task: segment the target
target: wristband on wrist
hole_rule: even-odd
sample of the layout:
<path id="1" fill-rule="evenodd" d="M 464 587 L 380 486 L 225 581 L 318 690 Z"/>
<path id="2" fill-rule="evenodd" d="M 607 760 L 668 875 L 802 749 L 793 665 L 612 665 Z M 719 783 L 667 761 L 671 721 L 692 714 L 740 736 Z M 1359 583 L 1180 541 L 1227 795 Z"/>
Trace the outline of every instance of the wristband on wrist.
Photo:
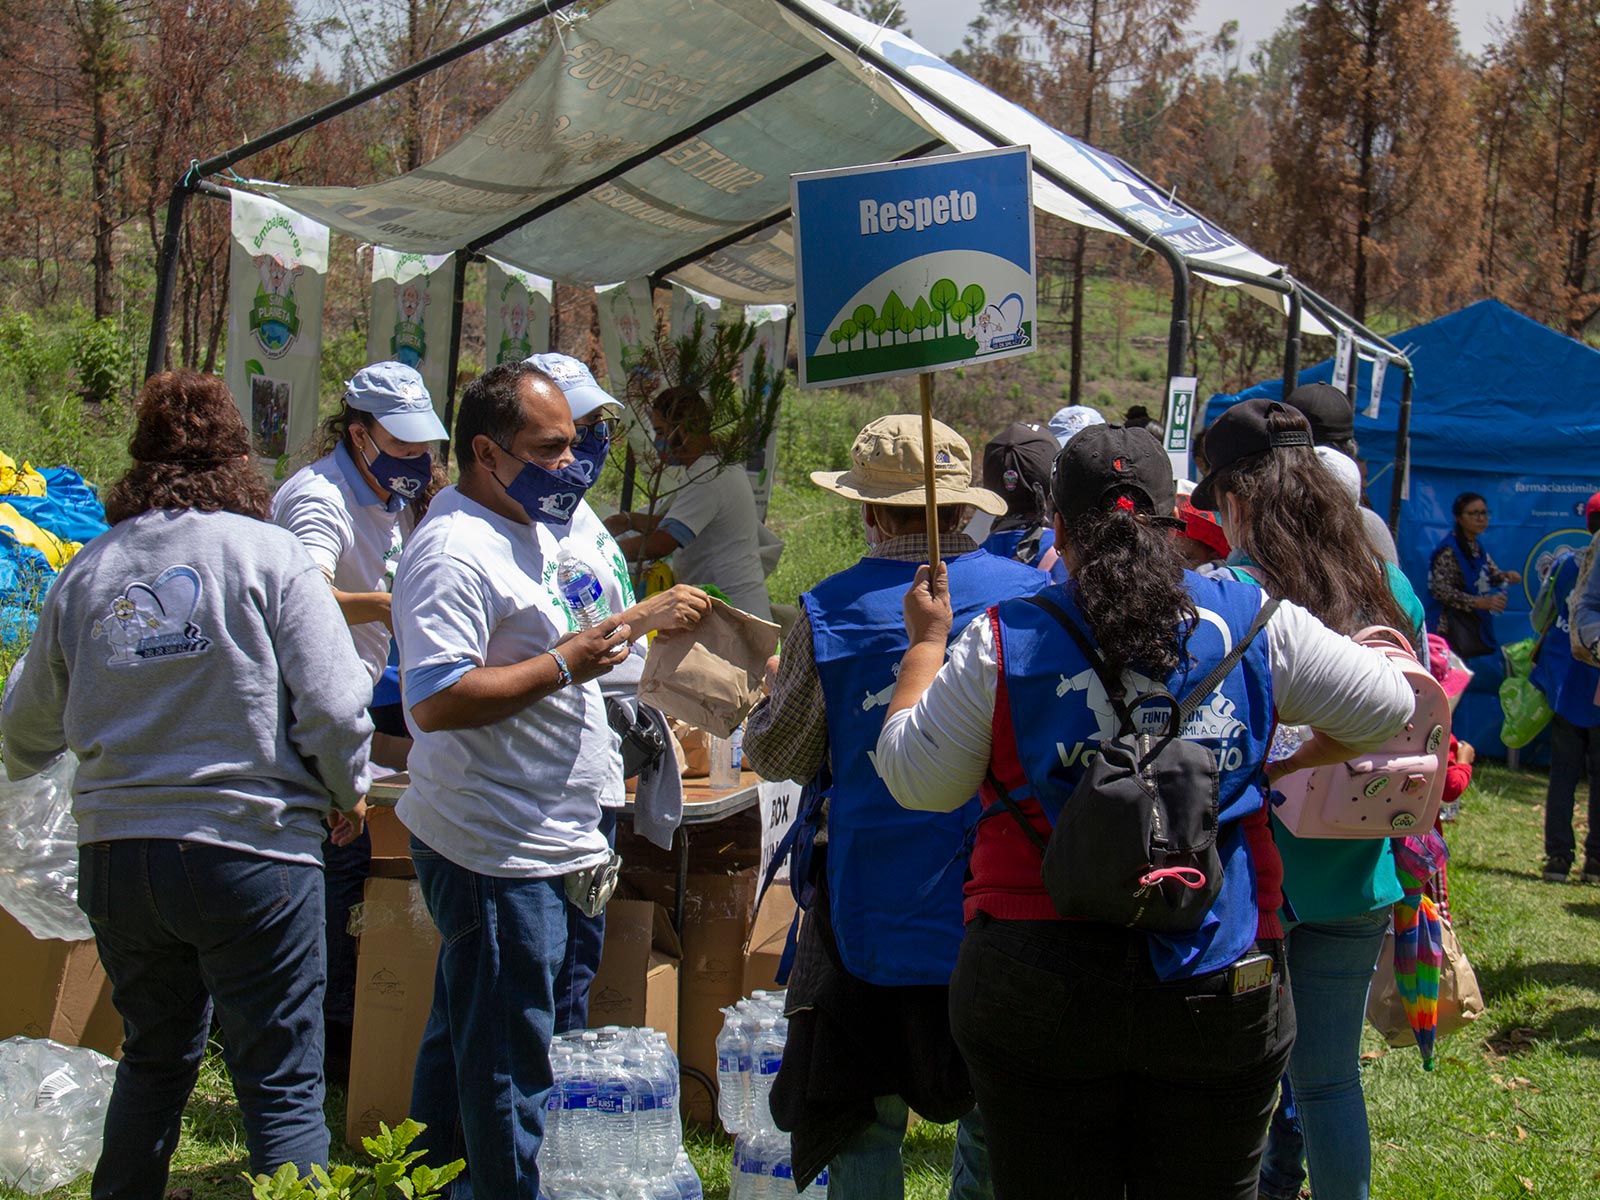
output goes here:
<path id="1" fill-rule="evenodd" d="M 553 659 L 557 669 L 557 689 L 573 684 L 573 677 L 566 661 L 562 655 L 556 650 L 549 650 L 549 654 Z"/>

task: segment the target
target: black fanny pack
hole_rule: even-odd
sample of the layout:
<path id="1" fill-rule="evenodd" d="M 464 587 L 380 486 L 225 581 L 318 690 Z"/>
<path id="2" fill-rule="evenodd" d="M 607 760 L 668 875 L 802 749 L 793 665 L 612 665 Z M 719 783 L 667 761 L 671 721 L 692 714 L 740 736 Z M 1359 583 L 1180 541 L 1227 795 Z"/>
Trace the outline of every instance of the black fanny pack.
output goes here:
<path id="1" fill-rule="evenodd" d="M 1236 666 L 1279 602 L 1268 598 L 1247 633 L 1181 703 L 1163 688 L 1124 702 L 1120 680 L 1114 680 L 1086 634 L 1054 602 L 1037 595 L 1029 600 L 1050 613 L 1066 628 L 1102 682 L 1120 725 L 1115 737 L 1102 741 L 1061 811 L 1046 841 L 991 772 L 988 781 L 1042 855 L 1041 878 L 1055 908 L 1065 918 L 1097 921 L 1161 934 L 1190 933 L 1199 927 L 1221 889 L 1223 870 L 1216 844 L 1219 804 L 1219 764 L 1212 748 L 1179 737 L 1184 724 Z M 1165 729 L 1158 733 L 1134 731 L 1134 712 L 1151 703 L 1170 710 Z"/>
<path id="2" fill-rule="evenodd" d="M 608 697 L 605 702 L 609 725 L 620 737 L 624 778 L 630 778 L 659 763 L 667 748 L 661 729 L 641 711 L 637 705 L 632 706 L 615 697 Z"/>

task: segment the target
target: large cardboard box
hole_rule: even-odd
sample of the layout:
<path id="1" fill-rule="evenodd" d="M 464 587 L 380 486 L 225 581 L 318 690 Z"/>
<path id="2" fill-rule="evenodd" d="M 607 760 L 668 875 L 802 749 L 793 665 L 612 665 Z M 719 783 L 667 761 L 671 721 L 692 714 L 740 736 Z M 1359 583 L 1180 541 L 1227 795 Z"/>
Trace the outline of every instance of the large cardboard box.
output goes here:
<path id="1" fill-rule="evenodd" d="M 778 989 L 777 974 L 790 929 L 799 911 L 787 881 L 780 880 L 773 884 L 762 898 L 743 955 L 743 994 L 749 995 L 758 990 Z"/>
<path id="2" fill-rule="evenodd" d="M 416 877 L 410 853 L 410 834 L 391 806 L 373 806 L 368 809 L 366 821 L 371 841 L 371 876 L 406 879 Z"/>
<path id="3" fill-rule="evenodd" d="M 122 1023 L 111 1002 L 111 986 L 101 966 L 94 941 L 38 940 L 6 911 L 0 912 L 0 1017 L 0 1039 L 16 1036 L 52 1039 L 67 1045 L 84 1046 L 112 1056 L 119 1054 L 123 1036 Z"/>
<path id="4" fill-rule="evenodd" d="M 651 1028 L 665 1033 L 675 1052 L 678 1046 L 679 993 L 682 950 L 665 909 L 654 901 L 613 898 L 607 905 L 603 953 L 589 995 L 589 1022 L 592 1028 L 610 1025 Z"/>
<path id="5" fill-rule="evenodd" d="M 353 1146 L 359 1146 L 361 1137 L 375 1135 L 380 1120 L 394 1127 L 408 1116 L 416 1058 L 430 1009 L 440 940 L 414 880 L 375 877 L 367 881 L 361 918 L 349 1092 L 347 1098 L 346 1139 Z"/>

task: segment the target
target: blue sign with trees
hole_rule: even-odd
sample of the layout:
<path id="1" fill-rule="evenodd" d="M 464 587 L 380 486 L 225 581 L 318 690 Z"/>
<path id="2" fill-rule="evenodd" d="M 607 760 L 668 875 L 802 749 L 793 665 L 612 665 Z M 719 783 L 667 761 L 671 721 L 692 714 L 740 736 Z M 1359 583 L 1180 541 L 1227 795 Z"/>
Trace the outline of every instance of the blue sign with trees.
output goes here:
<path id="1" fill-rule="evenodd" d="M 932 370 L 1026 353 L 1034 347 L 1036 297 L 1030 151 L 1024 146 L 792 175 L 801 387 L 831 385 Z"/>

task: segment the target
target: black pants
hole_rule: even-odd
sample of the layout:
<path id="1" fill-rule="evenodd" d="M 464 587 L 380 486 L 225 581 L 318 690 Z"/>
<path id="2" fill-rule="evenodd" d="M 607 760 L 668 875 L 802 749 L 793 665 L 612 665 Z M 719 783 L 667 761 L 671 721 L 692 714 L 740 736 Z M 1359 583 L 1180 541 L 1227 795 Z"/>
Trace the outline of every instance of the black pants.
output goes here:
<path id="1" fill-rule="evenodd" d="M 1589 827 L 1585 843 L 1585 861 L 1600 861 L 1600 729 L 1580 728 L 1556 713 L 1551 720 L 1551 756 L 1544 822 L 1544 848 L 1546 857 L 1566 860 L 1569 864 L 1575 856 L 1573 821 L 1576 788 L 1581 780 L 1587 782 Z"/>
<path id="2" fill-rule="evenodd" d="M 1154 974 L 1142 934 L 1091 923 L 997 921 L 981 915 L 969 925 L 951 987 L 951 1025 L 968 1066 L 987 1135 L 996 1200 L 1145 1200 L 1253 1200 L 1263 1140 L 1295 1031 L 1293 1009 L 1284 974 L 1281 942 L 1262 943 L 1276 961 L 1272 985 L 1238 996 L 1230 995 L 1228 970 L 1163 984 Z"/>

